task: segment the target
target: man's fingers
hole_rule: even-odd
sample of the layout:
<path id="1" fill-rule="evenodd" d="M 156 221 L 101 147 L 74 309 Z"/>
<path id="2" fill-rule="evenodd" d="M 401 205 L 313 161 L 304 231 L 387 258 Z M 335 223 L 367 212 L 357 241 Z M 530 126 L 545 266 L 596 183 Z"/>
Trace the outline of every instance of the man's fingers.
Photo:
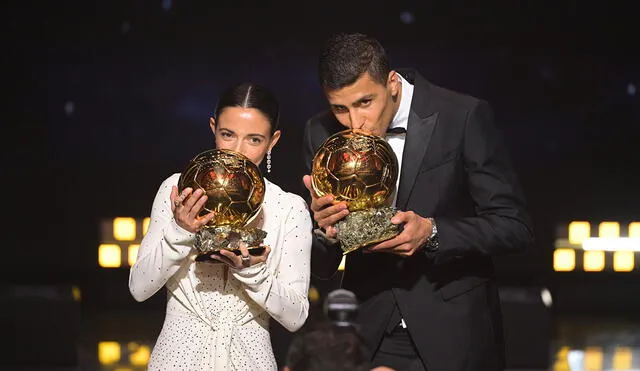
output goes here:
<path id="1" fill-rule="evenodd" d="M 318 197 L 318 196 L 313 189 L 311 182 L 311 176 L 309 175 L 304 175 L 303 178 L 303 182 L 306 188 L 307 188 L 311 195 L 314 199 Z"/>
<path id="2" fill-rule="evenodd" d="M 349 214 L 349 210 L 345 209 L 338 212 L 339 213 L 332 214 L 324 218 L 317 220 L 319 226 L 326 229 L 328 226 L 332 226 L 338 222 Z"/>
<path id="3" fill-rule="evenodd" d="M 342 202 L 337 204 L 326 207 L 320 210 L 315 213 L 315 218 L 319 225 L 324 228 L 329 225 L 333 225 L 334 224 L 343 218 L 349 213 L 347 205 L 345 202 Z"/>

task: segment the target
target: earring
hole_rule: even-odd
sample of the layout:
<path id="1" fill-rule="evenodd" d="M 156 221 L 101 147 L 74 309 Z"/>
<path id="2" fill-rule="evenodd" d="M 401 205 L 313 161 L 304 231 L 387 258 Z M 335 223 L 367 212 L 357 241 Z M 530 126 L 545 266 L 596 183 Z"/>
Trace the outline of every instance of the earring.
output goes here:
<path id="1" fill-rule="evenodd" d="M 266 164 L 267 169 L 267 173 L 270 173 L 271 171 L 271 150 L 268 150 L 267 155 L 267 166 Z"/>

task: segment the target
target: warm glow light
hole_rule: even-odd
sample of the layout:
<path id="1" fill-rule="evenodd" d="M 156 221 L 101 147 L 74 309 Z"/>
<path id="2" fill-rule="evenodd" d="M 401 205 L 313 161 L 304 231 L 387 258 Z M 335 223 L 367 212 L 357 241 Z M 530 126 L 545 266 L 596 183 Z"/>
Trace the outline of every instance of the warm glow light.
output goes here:
<path id="1" fill-rule="evenodd" d="M 150 350 L 149 346 L 136 343 L 129 343 L 128 345 L 129 353 L 130 351 L 129 360 L 130 364 L 136 366 L 143 366 L 147 365 L 150 357 Z"/>
<path id="2" fill-rule="evenodd" d="M 599 228 L 598 237 L 603 238 L 615 238 L 620 237 L 620 226 L 618 222 L 602 222 L 599 224 Z"/>
<path id="3" fill-rule="evenodd" d="M 581 244 L 583 240 L 590 237 L 590 223 L 585 221 L 574 221 L 569 224 L 569 242 L 572 244 Z"/>
<path id="4" fill-rule="evenodd" d="M 98 342 L 98 359 L 101 365 L 107 365 L 117 363 L 120 359 L 121 355 L 121 351 L 120 346 L 118 342 L 110 341 Z"/>
<path id="5" fill-rule="evenodd" d="M 583 265 L 584 271 L 591 272 L 599 272 L 604 270 L 605 264 L 605 255 L 604 251 L 585 251 L 583 257 Z"/>
<path id="6" fill-rule="evenodd" d="M 318 290 L 315 286 L 310 286 L 308 293 L 308 298 L 310 302 L 315 303 L 319 301 L 320 299 L 320 294 Z"/>
<path id="7" fill-rule="evenodd" d="M 600 237 L 596 238 L 591 238 L 585 239 L 582 243 L 582 248 L 585 250 L 616 251 L 640 251 L 640 238 L 615 237 L 611 238 L 603 238 Z"/>
<path id="8" fill-rule="evenodd" d="M 585 352 L 584 359 L 584 370 L 603 370 L 603 353 L 601 347 L 587 347 Z"/>
<path id="9" fill-rule="evenodd" d="M 98 258 L 99 266 L 106 268 L 112 268 L 121 266 L 121 249 L 119 245 L 113 244 L 99 244 Z"/>
<path id="10" fill-rule="evenodd" d="M 150 221 L 150 217 L 147 217 L 143 219 L 142 224 L 142 234 L 143 236 L 147 233 Z"/>
<path id="11" fill-rule="evenodd" d="M 632 370 L 632 361 L 633 353 L 631 348 L 627 347 L 616 347 L 612 358 L 612 362 L 613 370 Z"/>
<path id="12" fill-rule="evenodd" d="M 72 285 L 72 296 L 74 300 L 74 301 L 79 302 L 81 301 L 81 291 L 79 287 L 74 285 L 73 287 Z"/>
<path id="13" fill-rule="evenodd" d="M 570 371 L 569 365 L 568 362 L 568 354 L 570 350 L 570 348 L 566 346 L 561 346 L 558 350 L 556 354 L 555 361 L 553 367 L 553 371 Z"/>
<path id="14" fill-rule="evenodd" d="M 619 272 L 628 272 L 633 271 L 634 267 L 634 263 L 635 253 L 632 251 L 615 251 L 613 257 L 613 265 L 614 271 Z"/>
<path id="15" fill-rule="evenodd" d="M 344 271 L 345 267 L 346 257 L 346 255 L 343 255 L 342 259 L 339 265 L 338 270 L 343 271 Z"/>
<path id="16" fill-rule="evenodd" d="M 130 244 L 128 248 L 128 262 L 129 266 L 131 266 L 135 263 L 140 245 L 141 244 Z"/>
<path id="17" fill-rule="evenodd" d="M 136 222 L 134 218 L 128 217 L 117 217 L 113 219 L 113 234 L 115 239 L 119 241 L 131 241 L 135 240 L 136 236 Z"/>
<path id="18" fill-rule="evenodd" d="M 640 222 L 633 222 L 629 224 L 628 229 L 628 237 L 635 238 L 640 238 Z"/>
<path id="19" fill-rule="evenodd" d="M 571 249 L 556 249 L 554 252 L 553 261 L 554 271 L 571 271 L 575 269 L 575 250 Z"/>

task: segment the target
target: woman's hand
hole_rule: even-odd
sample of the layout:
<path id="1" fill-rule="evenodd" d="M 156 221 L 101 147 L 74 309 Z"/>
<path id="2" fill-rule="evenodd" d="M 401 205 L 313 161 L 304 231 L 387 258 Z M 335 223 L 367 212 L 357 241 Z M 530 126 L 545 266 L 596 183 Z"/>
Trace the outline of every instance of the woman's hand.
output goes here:
<path id="1" fill-rule="evenodd" d="M 173 185 L 170 197 L 171 201 L 171 206 L 176 223 L 182 228 L 192 233 L 196 233 L 211 221 L 216 213 L 211 212 L 203 216 L 199 216 L 207 200 L 207 194 L 201 189 L 197 189 L 194 193 L 192 188 L 187 187 L 180 194 L 177 187 Z"/>
<path id="2" fill-rule="evenodd" d="M 268 256 L 271 250 L 269 246 L 261 245 L 265 250 L 259 255 L 250 255 L 246 244 L 243 244 L 239 247 L 241 254 L 237 255 L 232 251 L 225 249 L 219 250 L 219 254 L 210 254 L 211 258 L 222 262 L 236 269 L 241 269 L 249 267 L 262 262 L 266 262 Z"/>

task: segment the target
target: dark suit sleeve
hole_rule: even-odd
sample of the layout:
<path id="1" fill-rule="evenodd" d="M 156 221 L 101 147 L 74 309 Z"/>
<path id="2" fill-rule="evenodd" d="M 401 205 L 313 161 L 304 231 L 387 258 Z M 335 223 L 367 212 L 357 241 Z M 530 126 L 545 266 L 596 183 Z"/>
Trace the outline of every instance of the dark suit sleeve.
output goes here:
<path id="1" fill-rule="evenodd" d="M 494 125 L 492 110 L 486 102 L 482 101 L 468 113 L 464 134 L 463 155 L 468 181 L 468 188 L 475 205 L 476 216 L 459 219 L 435 218 L 437 224 L 439 239 L 439 250 L 434 257 L 435 261 L 446 261 L 453 257 L 480 254 L 486 255 L 521 252 L 533 245 L 533 232 L 530 217 L 525 208 L 524 196 L 500 133 Z"/>
<path id="2" fill-rule="evenodd" d="M 325 240 L 319 235 L 314 232 L 312 243 L 311 266 L 311 271 L 313 275 L 321 279 L 330 279 L 337 271 L 342 258 L 342 255 L 340 250 L 338 244 L 333 244 Z M 314 134 L 321 135 L 321 133 L 313 133 L 312 120 L 310 120 L 306 123 L 303 137 L 302 146 L 305 174 L 311 175 L 312 162 L 317 146 L 314 145 L 314 139 L 318 142 L 319 138 L 314 138 Z M 311 200 L 311 195 L 307 192 L 304 196 L 305 200 L 310 204 Z M 312 219 L 314 215 L 310 210 Z M 314 220 L 314 227 L 317 227 Z"/>

